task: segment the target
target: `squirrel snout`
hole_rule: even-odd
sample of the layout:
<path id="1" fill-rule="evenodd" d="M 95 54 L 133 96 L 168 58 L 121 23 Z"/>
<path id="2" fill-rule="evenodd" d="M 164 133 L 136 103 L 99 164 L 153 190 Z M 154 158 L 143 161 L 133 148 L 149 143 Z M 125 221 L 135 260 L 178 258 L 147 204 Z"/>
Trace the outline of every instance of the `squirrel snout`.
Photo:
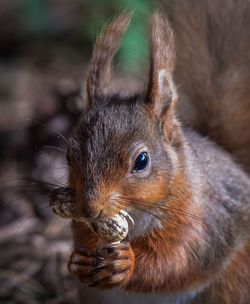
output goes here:
<path id="1" fill-rule="evenodd" d="M 82 207 L 83 205 L 83 211 L 84 217 L 91 219 L 94 219 L 100 216 L 104 207 L 104 202 L 100 200 L 94 199 L 93 198 L 88 200 L 83 201 Z"/>
<path id="2" fill-rule="evenodd" d="M 116 199 L 114 201 L 114 197 L 116 198 L 116 193 L 112 193 L 111 195 L 104 195 L 88 197 L 82 198 L 81 211 L 81 212 L 86 219 L 95 219 L 101 217 L 109 216 L 117 213 L 117 207 L 115 208 L 114 206 L 116 202 Z"/>
<path id="3" fill-rule="evenodd" d="M 84 214 L 86 218 L 90 218 L 93 219 L 98 217 L 101 213 L 103 209 L 103 204 L 97 203 L 90 203 L 89 205 L 88 203 L 84 209 Z"/>

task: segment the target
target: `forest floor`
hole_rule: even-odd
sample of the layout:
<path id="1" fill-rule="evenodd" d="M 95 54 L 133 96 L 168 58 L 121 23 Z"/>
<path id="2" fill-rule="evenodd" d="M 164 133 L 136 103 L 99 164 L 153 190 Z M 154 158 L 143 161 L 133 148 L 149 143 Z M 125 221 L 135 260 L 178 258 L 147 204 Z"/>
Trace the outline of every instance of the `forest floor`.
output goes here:
<path id="1" fill-rule="evenodd" d="M 0 66 L 0 73 L 5 76 L 0 78 L 0 98 L 1 102 L 0 115 L 0 204 L 1 208 L 0 219 L 0 303 L 47 303 L 51 304 L 68 303 L 77 303 L 77 294 L 76 285 L 67 270 L 67 260 L 72 247 L 70 232 L 70 223 L 55 216 L 50 209 L 46 193 L 52 187 L 63 185 L 67 182 L 67 168 L 64 158 L 64 151 L 67 144 L 63 138 L 68 138 L 79 115 L 79 105 L 82 101 L 80 91 L 83 79 L 83 66 L 78 64 L 72 65 L 57 63 L 42 69 L 31 65 L 23 64 L 5 64 Z"/>

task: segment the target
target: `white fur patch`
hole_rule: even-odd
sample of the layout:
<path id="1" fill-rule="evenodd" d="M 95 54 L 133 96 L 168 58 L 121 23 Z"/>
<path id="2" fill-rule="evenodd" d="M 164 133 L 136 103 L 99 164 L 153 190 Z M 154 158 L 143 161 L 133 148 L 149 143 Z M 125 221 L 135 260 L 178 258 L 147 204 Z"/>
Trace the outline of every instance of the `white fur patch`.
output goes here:
<path id="1" fill-rule="evenodd" d="M 131 240 L 135 239 L 141 236 L 144 236 L 152 231 L 156 229 L 161 229 L 162 227 L 160 219 L 157 219 L 161 217 L 161 216 L 160 212 L 156 213 L 156 211 L 152 209 L 152 214 L 151 214 L 146 211 L 141 211 L 137 210 L 132 212 L 134 213 L 132 214 L 130 213 L 134 221 L 134 225 L 133 225 L 129 223 L 129 229 L 128 238 Z M 156 216 L 152 215 L 155 214 Z"/>

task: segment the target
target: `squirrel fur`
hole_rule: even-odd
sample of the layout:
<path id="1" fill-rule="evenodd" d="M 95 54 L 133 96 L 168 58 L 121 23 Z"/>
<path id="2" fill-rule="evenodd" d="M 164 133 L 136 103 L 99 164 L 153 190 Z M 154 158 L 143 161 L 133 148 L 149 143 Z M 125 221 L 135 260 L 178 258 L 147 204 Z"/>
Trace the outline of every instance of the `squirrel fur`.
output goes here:
<path id="1" fill-rule="evenodd" d="M 82 302 L 93 303 L 237 303 L 250 304 L 250 188 L 250 134 L 247 129 L 250 119 L 249 87 L 250 73 L 250 40 L 248 36 L 250 25 L 250 2 L 233 0 L 211 1 L 180 0 L 170 2 L 167 18 L 157 12 L 151 17 L 150 50 L 150 67 L 148 84 L 145 90 L 132 95 L 110 92 L 108 88 L 112 80 L 112 60 L 130 20 L 130 13 L 124 12 L 104 28 L 95 45 L 87 83 L 88 102 L 68 148 L 69 170 L 69 185 L 75 192 L 75 203 L 79 215 L 89 220 L 108 217 L 124 209 L 133 218 L 134 222 L 126 239 L 120 243 L 97 246 L 98 238 L 85 224 L 73 221 L 74 250 L 70 257 L 68 267 L 71 273 L 80 279 L 79 290 Z M 145 170 L 133 172 L 133 164 L 142 151 L 148 152 L 149 161 Z M 187 108 L 193 115 L 186 115 Z"/>

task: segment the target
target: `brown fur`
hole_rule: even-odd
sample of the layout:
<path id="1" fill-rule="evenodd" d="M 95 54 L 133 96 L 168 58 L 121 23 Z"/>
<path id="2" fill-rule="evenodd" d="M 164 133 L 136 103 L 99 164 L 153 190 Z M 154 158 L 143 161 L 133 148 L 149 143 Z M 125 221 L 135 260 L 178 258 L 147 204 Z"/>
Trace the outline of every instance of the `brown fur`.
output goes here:
<path id="1" fill-rule="evenodd" d="M 152 17 L 151 28 L 151 55 L 149 81 L 147 91 L 127 98 L 109 92 L 102 78 L 109 80 L 111 60 L 118 46 L 121 34 L 125 31 L 129 18 L 127 14 L 121 15 L 107 27 L 98 40 L 95 48 L 88 82 L 89 106 L 84 111 L 82 118 L 74 135 L 74 144 L 69 148 L 70 168 L 70 187 L 76 191 L 76 204 L 79 215 L 89 222 L 112 215 L 125 208 L 134 219 L 137 233 L 130 235 L 120 244 L 103 244 L 98 246 L 96 235 L 81 223 L 73 223 L 75 249 L 69 261 L 69 270 L 88 285 L 106 289 L 119 286 L 122 290 L 144 293 L 169 294 L 182 292 L 187 296 L 180 302 L 176 298 L 175 303 L 235 303 L 235 299 L 239 299 L 239 303 L 247 304 L 249 299 L 250 263 L 249 253 L 250 243 L 250 179 L 231 159 L 229 154 L 210 141 L 206 140 L 196 133 L 182 128 L 175 116 L 175 107 L 177 95 L 172 78 L 175 56 L 173 35 L 169 23 L 158 12 Z M 180 52 L 185 52 L 180 43 L 190 43 L 178 32 L 178 28 L 184 21 L 184 15 L 188 10 L 189 2 L 180 2 L 183 8 L 177 3 L 172 9 L 172 19 L 177 37 L 177 79 L 182 79 L 187 74 L 186 83 L 183 84 L 182 92 L 191 93 L 200 116 L 205 121 L 200 130 L 222 130 L 210 128 L 210 118 L 206 120 L 205 109 L 211 112 L 210 100 L 213 104 L 219 91 L 213 90 L 213 79 L 207 78 L 214 66 L 209 60 L 202 32 L 207 27 L 205 13 L 198 4 L 194 4 L 193 13 L 198 15 L 191 22 L 196 22 L 200 25 L 198 32 L 192 27 L 188 28 L 200 44 L 200 52 L 205 51 L 201 58 L 197 55 L 197 63 L 193 63 L 194 73 L 191 78 L 189 66 L 184 70 L 182 63 L 188 64 L 185 56 L 181 57 Z M 142 172 L 133 172 L 133 164 L 142 146 L 148 153 L 152 163 Z M 217 104 L 211 120 L 220 123 L 221 111 L 226 107 L 222 100 L 221 105 Z M 212 7 L 206 0 L 203 4 L 209 6 L 207 13 L 214 21 L 214 15 L 218 8 L 214 1 Z M 204 99 L 204 108 L 200 104 L 200 98 L 196 98 L 196 94 Z M 187 44 L 187 56 L 194 56 Z M 178 9 L 183 19 L 177 19 Z M 225 133 L 225 145 L 229 143 Z M 229 7 L 236 2 L 228 1 Z M 216 132 L 218 138 L 224 133 Z"/>
<path id="2" fill-rule="evenodd" d="M 192 0 L 172 0 L 168 6 L 171 23 L 175 33 L 177 60 L 175 79 L 181 95 L 179 106 L 182 119 L 205 135 L 210 137 L 230 152 L 245 169 L 250 173 L 250 134 L 249 130 L 250 116 L 250 41 L 249 37 L 250 19 L 250 2 L 242 0 L 204 0 L 200 1 Z M 193 116 L 189 115 L 193 110 Z M 191 106 L 191 110 L 186 107 Z"/>

